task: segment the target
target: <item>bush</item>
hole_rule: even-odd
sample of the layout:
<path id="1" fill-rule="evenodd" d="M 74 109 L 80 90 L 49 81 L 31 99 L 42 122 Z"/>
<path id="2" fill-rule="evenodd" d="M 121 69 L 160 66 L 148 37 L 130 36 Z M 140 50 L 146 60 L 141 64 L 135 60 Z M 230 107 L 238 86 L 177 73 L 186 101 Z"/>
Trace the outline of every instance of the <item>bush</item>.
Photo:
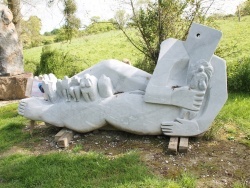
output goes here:
<path id="1" fill-rule="evenodd" d="M 54 43 L 53 39 L 43 39 L 42 43 L 44 44 L 42 45 L 48 45 Z"/>
<path id="2" fill-rule="evenodd" d="M 246 57 L 248 58 L 244 58 L 237 63 L 231 64 L 229 64 L 227 68 L 228 80 L 228 91 L 231 92 L 245 92 L 249 93 L 250 91 L 250 57 Z"/>
<path id="3" fill-rule="evenodd" d="M 80 67 L 76 66 L 77 60 L 78 62 L 77 58 L 67 52 L 62 51 L 57 49 L 53 49 L 52 50 L 50 46 L 44 46 L 42 50 L 41 56 L 40 59 L 40 64 L 37 66 L 34 74 L 36 75 L 52 73 L 56 75 L 59 78 L 63 78 L 63 76 L 67 75 L 71 77 L 80 71 Z"/>
<path id="4" fill-rule="evenodd" d="M 146 57 L 144 57 L 144 59 L 137 61 L 134 66 L 137 67 L 137 68 L 142 70 L 151 74 L 153 73 L 155 67 L 155 63 L 153 61 Z"/>
<path id="5" fill-rule="evenodd" d="M 88 34 L 95 34 L 99 33 L 106 32 L 113 30 L 116 30 L 117 29 L 114 25 L 113 23 L 105 22 L 96 22 L 94 23 L 93 23 L 89 26 L 86 28 L 85 33 Z"/>

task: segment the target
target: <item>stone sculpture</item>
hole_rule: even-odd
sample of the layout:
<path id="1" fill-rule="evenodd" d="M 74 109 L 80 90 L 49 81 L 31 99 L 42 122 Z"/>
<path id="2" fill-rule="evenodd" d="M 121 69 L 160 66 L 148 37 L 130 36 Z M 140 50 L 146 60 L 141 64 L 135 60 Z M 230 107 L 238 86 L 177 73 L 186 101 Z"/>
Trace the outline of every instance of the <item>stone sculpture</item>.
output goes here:
<path id="1" fill-rule="evenodd" d="M 218 31 L 198 24 L 193 24 L 190 30 L 186 41 L 181 41 L 174 39 L 169 39 L 162 42 L 157 65 L 152 75 L 134 67 L 115 60 L 111 60 L 103 61 L 78 74 L 71 78 L 65 77 L 63 81 L 50 79 L 44 82 L 44 90 L 48 97 L 46 100 L 39 98 L 32 98 L 24 99 L 19 103 L 18 113 L 32 120 L 40 120 L 59 127 L 65 127 L 80 132 L 88 132 L 102 127 L 108 123 L 118 129 L 137 134 L 159 135 L 162 134 L 174 136 L 193 136 L 198 135 L 207 130 L 227 99 L 226 72 L 226 66 L 224 60 L 214 55 L 214 52 L 222 34 Z M 62 87 L 64 94 L 58 94 Z"/>
<path id="2" fill-rule="evenodd" d="M 0 4 L 0 16 L 1 14 L 0 21 L 0 76 L 3 75 L 13 75 L 20 74 L 24 72 L 23 67 L 23 61 L 22 48 L 20 44 L 19 45 L 18 35 L 15 28 L 14 24 L 12 22 L 13 17 L 12 13 L 8 8 L 7 6 Z"/>

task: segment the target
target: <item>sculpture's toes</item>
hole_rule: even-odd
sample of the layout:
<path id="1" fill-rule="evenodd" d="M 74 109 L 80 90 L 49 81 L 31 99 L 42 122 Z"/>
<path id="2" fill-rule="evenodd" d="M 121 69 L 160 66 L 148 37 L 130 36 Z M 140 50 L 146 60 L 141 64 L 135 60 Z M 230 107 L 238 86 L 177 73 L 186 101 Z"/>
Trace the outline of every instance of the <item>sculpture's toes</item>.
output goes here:
<path id="1" fill-rule="evenodd" d="M 18 107 L 18 114 L 24 116 L 25 109 L 27 104 L 24 100 L 21 100 Z"/>

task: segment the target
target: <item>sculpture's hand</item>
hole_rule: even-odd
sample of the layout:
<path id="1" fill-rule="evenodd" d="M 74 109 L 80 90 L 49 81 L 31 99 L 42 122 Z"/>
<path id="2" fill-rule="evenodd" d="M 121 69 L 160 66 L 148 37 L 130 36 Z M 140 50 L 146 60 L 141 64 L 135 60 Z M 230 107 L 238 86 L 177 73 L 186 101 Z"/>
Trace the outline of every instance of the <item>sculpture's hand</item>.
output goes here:
<path id="1" fill-rule="evenodd" d="M 167 122 L 163 122 L 161 125 L 161 128 L 164 135 L 175 136 L 194 136 L 200 134 L 199 126 L 197 122 L 194 120 L 189 120 L 181 119 L 177 118 L 176 120 Z"/>
<path id="2" fill-rule="evenodd" d="M 182 87 L 178 88 L 175 88 L 172 94 L 171 99 L 171 104 L 174 105 L 189 109 L 194 111 L 198 111 L 200 108 L 201 107 L 205 92 L 206 91 L 198 91 L 189 89 L 189 87 Z"/>
<path id="3" fill-rule="evenodd" d="M 80 85 L 81 90 L 84 100 L 88 102 L 89 101 L 94 101 L 96 98 L 96 91 L 95 93 L 97 85 L 96 84 L 96 78 L 94 76 L 86 75 L 85 76 L 82 80 L 81 78 Z"/>

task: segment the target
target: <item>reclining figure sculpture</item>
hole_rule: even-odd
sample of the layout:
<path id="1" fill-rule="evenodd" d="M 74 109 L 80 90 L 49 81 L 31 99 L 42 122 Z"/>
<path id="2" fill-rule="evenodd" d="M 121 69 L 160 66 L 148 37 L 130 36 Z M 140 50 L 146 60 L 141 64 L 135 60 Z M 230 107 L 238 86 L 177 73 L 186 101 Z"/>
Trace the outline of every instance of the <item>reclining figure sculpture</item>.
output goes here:
<path id="1" fill-rule="evenodd" d="M 151 75 L 139 69 L 116 60 L 109 60 L 103 61 L 89 68 L 70 78 L 66 77 L 62 80 L 57 79 L 53 74 L 45 75 L 43 82 L 43 87 L 45 94 L 45 99 L 36 97 L 21 100 L 18 110 L 18 113 L 29 119 L 42 121 L 60 127 L 65 127 L 80 132 L 88 132 L 103 127 L 108 123 L 117 129 L 137 134 L 158 135 L 162 134 L 174 136 L 196 136 L 206 131 L 212 123 L 227 99 L 226 70 L 226 66 L 224 60 L 214 55 L 216 47 L 222 35 L 221 32 L 198 24 L 193 24 L 190 29 L 189 34 L 186 41 L 181 41 L 171 38 L 162 42 L 158 62 L 153 74 Z"/>

